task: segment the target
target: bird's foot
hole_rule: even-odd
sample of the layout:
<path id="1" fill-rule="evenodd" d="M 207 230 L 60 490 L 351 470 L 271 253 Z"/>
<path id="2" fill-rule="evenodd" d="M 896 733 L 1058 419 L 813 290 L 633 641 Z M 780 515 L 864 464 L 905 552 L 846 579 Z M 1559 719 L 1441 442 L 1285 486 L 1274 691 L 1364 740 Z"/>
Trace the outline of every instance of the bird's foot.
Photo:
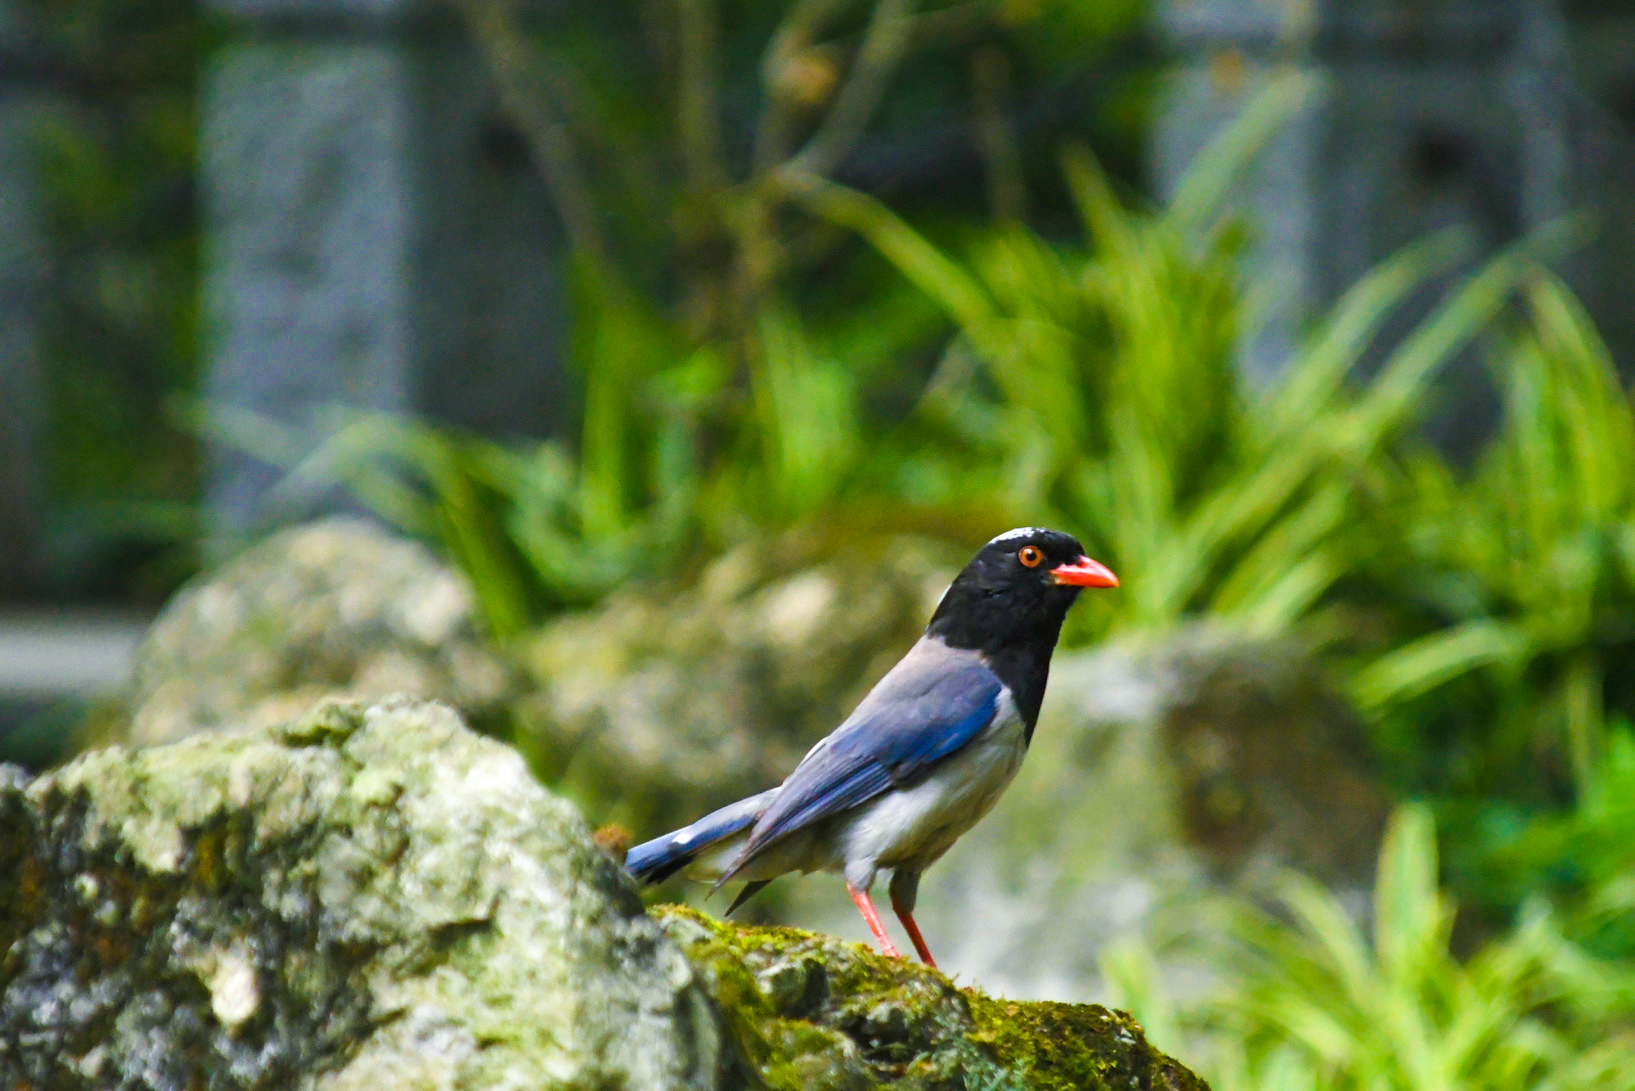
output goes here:
<path id="1" fill-rule="evenodd" d="M 898 916 L 909 936 L 918 955 L 925 964 L 936 970 L 937 965 L 910 912 L 898 911 Z"/>
<path id="2" fill-rule="evenodd" d="M 847 890 L 885 954 L 894 958 L 902 957 L 885 931 L 883 924 L 867 892 L 856 888 L 847 883 Z"/>

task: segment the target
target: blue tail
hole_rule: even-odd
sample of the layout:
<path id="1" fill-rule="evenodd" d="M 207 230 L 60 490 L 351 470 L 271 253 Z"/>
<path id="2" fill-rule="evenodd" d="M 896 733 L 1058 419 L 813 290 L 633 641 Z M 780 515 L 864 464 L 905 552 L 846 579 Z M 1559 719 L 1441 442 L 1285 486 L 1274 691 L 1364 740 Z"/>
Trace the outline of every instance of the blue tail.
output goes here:
<path id="1" fill-rule="evenodd" d="M 703 850 L 750 827 L 765 810 L 776 790 L 775 788 L 714 811 L 690 825 L 629 849 L 625 864 L 634 877 L 645 883 L 657 883 L 683 869 Z"/>

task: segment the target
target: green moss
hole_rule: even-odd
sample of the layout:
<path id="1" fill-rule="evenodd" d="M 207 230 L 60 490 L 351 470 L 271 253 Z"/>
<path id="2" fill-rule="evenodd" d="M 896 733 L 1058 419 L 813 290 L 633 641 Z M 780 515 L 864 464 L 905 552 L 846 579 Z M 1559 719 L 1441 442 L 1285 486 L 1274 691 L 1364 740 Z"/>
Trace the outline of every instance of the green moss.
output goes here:
<path id="1" fill-rule="evenodd" d="M 1091 1005 L 1007 1001 L 957 987 L 938 971 L 906 960 L 888 958 L 859 945 L 796 929 L 740 926 L 718 921 L 683 907 L 661 906 L 651 911 L 703 974 L 746 1061 L 769 1088 L 900 1088 L 999 1091 L 1008 1088 L 1048 1091 L 1149 1088 L 1165 1091 L 1206 1091 L 1203 1081 L 1147 1043 L 1139 1025 L 1127 1014 Z"/>
<path id="2" fill-rule="evenodd" d="M 1028 1073 L 1031 1088 L 1155 1088 L 1173 1091 L 1205 1087 L 1203 1080 L 1147 1043 L 1142 1028 L 1129 1013 L 1096 1006 L 1047 1002 L 1017 1002 L 988 997 L 974 990 L 968 994 L 979 1026 L 976 1039 L 991 1045 L 1005 1069 Z"/>

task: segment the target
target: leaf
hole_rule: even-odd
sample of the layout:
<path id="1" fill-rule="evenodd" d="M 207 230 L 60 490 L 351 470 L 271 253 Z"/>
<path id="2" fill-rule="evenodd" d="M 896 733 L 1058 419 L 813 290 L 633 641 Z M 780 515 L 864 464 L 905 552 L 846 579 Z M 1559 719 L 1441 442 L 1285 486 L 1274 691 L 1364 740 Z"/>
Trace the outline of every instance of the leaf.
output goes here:
<path id="1" fill-rule="evenodd" d="M 1529 643 L 1526 634 L 1510 624 L 1479 619 L 1434 632 L 1380 656 L 1357 672 L 1349 689 L 1362 708 L 1373 710 L 1405 701 L 1480 666 L 1493 665 L 1514 666 L 1526 652 Z"/>
<path id="2" fill-rule="evenodd" d="M 1166 216 L 1169 225 L 1183 232 L 1198 230 L 1214 211 L 1249 164 L 1301 109 L 1308 108 L 1317 92 L 1317 84 L 1306 74 L 1297 72 L 1275 77 L 1222 132 L 1216 136 L 1189 166 L 1170 201 Z"/>

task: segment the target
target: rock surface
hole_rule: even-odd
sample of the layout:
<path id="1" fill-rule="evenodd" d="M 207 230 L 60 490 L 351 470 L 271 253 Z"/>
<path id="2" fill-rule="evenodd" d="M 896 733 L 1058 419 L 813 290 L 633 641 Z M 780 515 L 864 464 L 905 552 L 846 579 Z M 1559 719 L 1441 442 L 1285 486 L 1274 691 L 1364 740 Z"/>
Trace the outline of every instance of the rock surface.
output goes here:
<path id="1" fill-rule="evenodd" d="M 1335 687 L 1325 667 L 1293 638 L 1250 638 L 1227 629 L 1198 625 L 1063 656 L 1053 679 L 1052 748 L 1044 751 L 1049 766 L 1070 755 L 1079 769 L 1097 768 L 1117 757 L 1123 778 L 1139 763 L 1154 771 L 1153 786 L 1180 839 L 1212 877 L 1229 879 L 1291 867 L 1336 885 L 1368 885 L 1391 801 L 1374 771 L 1363 722 Z"/>
<path id="2" fill-rule="evenodd" d="M 468 732 L 447 707 L 402 701 L 371 707 L 331 706 L 285 728 L 209 735 L 133 753 L 116 748 L 95 752 L 29 784 L 11 774 L 0 787 L 0 1086 L 10 1088 L 309 1088 L 317 1091 L 534 1088 L 671 1088 L 720 1086 L 725 1073 L 718 1015 L 680 951 L 646 915 L 617 864 L 596 848 L 575 809 L 539 788 L 513 751 Z"/>
<path id="3" fill-rule="evenodd" d="M 710 565 L 693 585 L 669 595 L 634 590 L 614 596 L 594 610 L 549 624 L 525 655 L 542 688 L 532 717 L 541 764 L 577 797 L 619 804 L 622 819 L 641 827 L 691 819 L 707 808 L 779 782 L 811 744 L 834 727 L 919 635 L 961 559 L 923 538 L 863 537 L 835 549 L 794 536 L 740 548 Z"/>
<path id="4" fill-rule="evenodd" d="M 644 915 L 628 880 L 569 806 L 535 785 L 514 753 L 465 729 L 447 707 L 401 699 L 373 706 L 333 704 L 285 727 L 211 733 L 159 748 L 96 751 L 36 781 L 0 766 L 0 1083 L 4 1088 L 370 1091 L 818 1089 L 1203 1091 L 1203 1081 L 1150 1047 L 1129 1017 L 1096 1007 L 1010 1002 L 957 988 L 938 972 L 814 933 L 723 924 L 675 907 Z"/>
<path id="5" fill-rule="evenodd" d="M 420 545 L 398 538 L 361 519 L 335 518 L 280 532 L 181 590 L 155 622 L 137 652 L 130 695 L 128 734 L 102 740 L 152 745 L 228 724 L 268 726 L 289 721 L 328 696 L 368 700 L 400 692 L 449 702 L 477 724 L 488 725 L 516 695 L 516 674 L 480 634 L 470 585 Z"/>
<path id="6" fill-rule="evenodd" d="M 740 927 L 719 922 L 683 908 L 661 907 L 654 913 L 702 972 L 726 1017 L 730 1036 L 770 1090 L 839 1091 L 880 1086 L 955 1091 L 1001 1088 L 1059 1091 L 1208 1091 L 1202 1080 L 1148 1044 L 1140 1027 L 1127 1015 L 1097 1006 L 1009 1001 L 954 987 L 944 975 L 916 963 L 884 957 L 862 946 L 795 929 Z"/>

